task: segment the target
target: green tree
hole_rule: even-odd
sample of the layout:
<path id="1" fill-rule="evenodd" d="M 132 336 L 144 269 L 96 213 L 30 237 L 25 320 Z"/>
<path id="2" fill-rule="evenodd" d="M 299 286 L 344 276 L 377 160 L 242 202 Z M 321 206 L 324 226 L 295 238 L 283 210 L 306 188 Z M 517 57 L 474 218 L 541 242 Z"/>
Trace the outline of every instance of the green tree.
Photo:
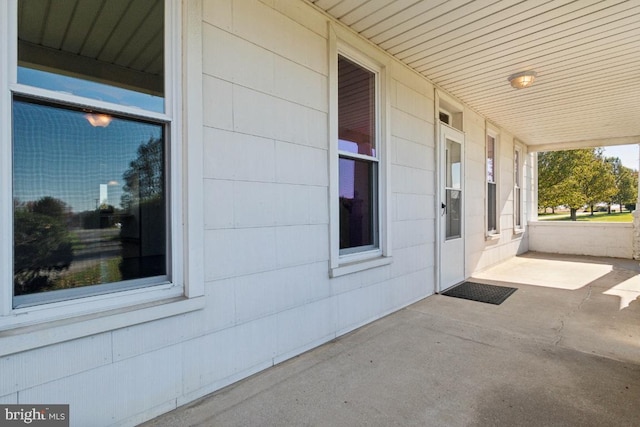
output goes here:
<path id="1" fill-rule="evenodd" d="M 615 157 L 610 157 L 605 160 L 611 165 L 615 182 L 615 193 L 612 195 L 609 206 L 609 213 L 611 208 L 611 204 L 619 204 L 621 212 L 625 205 L 635 203 L 637 199 L 637 192 L 638 174 L 636 171 L 624 166 L 619 158 Z"/>
<path id="2" fill-rule="evenodd" d="M 563 151 L 555 151 L 538 153 L 538 199 L 539 207 L 547 208 L 548 207 L 554 208 L 560 205 L 566 205 L 571 209 L 572 217 L 575 217 L 575 211 L 586 203 L 586 200 L 580 189 L 578 177 L 584 173 L 585 163 L 590 157 L 588 150 L 567 150 Z"/>
<path id="3" fill-rule="evenodd" d="M 610 166 L 603 160 L 602 149 L 593 149 L 586 149 L 558 151 L 538 153 L 538 206 L 544 208 L 565 205 L 570 208 L 572 220 L 576 220 L 576 214 L 578 209 L 585 205 L 593 206 L 597 203 L 609 200 L 614 187 L 613 173 Z"/>
<path id="4" fill-rule="evenodd" d="M 627 172 L 621 182 L 619 189 L 618 201 L 623 205 L 635 205 L 637 201 L 638 197 L 638 172 L 632 169 L 626 168 Z"/>
<path id="5" fill-rule="evenodd" d="M 564 181 L 569 176 L 569 172 L 562 167 L 567 163 L 563 161 L 566 156 L 566 152 L 562 151 L 553 151 L 549 152 L 542 152 L 538 154 L 538 208 L 549 208 L 553 209 L 561 204 L 562 195 L 559 191 L 558 185 Z"/>
<path id="6" fill-rule="evenodd" d="M 591 214 L 593 217 L 594 206 L 599 203 L 608 203 L 610 199 L 616 192 L 615 180 L 611 164 L 605 161 L 602 148 L 597 148 L 592 151 L 592 155 L 588 161 L 588 167 L 584 172 L 584 176 L 579 180 L 581 190 L 585 197 L 586 201 L 590 208 Z"/>

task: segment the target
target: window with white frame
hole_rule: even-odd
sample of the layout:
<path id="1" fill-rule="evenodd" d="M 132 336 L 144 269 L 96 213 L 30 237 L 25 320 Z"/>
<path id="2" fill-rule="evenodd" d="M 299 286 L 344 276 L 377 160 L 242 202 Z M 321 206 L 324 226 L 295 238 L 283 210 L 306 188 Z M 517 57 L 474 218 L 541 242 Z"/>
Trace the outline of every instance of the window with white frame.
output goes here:
<path id="1" fill-rule="evenodd" d="M 497 218 L 497 166 L 496 162 L 497 140 L 497 135 L 491 132 L 487 134 L 486 145 L 486 179 L 487 191 L 486 195 L 487 213 L 487 234 L 494 234 L 498 233 Z"/>
<path id="2" fill-rule="evenodd" d="M 339 209 L 339 244 L 340 254 L 345 255 L 379 249 L 379 159 L 377 143 L 376 80 L 376 73 L 339 54 L 338 61 L 338 103 Z"/>
<path id="3" fill-rule="evenodd" d="M 523 228 L 522 217 L 522 193 L 521 189 L 522 175 L 522 153 L 520 148 L 516 147 L 514 151 L 514 226 L 517 231 Z"/>
<path id="4" fill-rule="evenodd" d="M 330 109 L 329 132 L 331 143 L 329 148 L 330 192 L 330 277 L 336 277 L 392 263 L 390 245 L 387 189 L 388 147 L 385 142 L 388 138 L 387 116 L 389 111 L 387 93 L 387 72 L 388 56 L 374 49 L 341 27 L 332 25 L 329 32 L 330 66 L 329 80 L 330 86 Z"/>
<path id="5" fill-rule="evenodd" d="M 16 6 L 17 32 L 11 98 L 12 211 L 13 307 L 18 308 L 170 283 L 173 275 L 171 246 L 174 235 L 171 211 L 171 131 L 175 121 L 166 99 L 172 95 L 166 85 L 165 0 L 133 0 L 108 3 L 98 0 L 88 0 L 76 3 L 59 2 L 57 8 L 38 0 L 20 0 Z"/>

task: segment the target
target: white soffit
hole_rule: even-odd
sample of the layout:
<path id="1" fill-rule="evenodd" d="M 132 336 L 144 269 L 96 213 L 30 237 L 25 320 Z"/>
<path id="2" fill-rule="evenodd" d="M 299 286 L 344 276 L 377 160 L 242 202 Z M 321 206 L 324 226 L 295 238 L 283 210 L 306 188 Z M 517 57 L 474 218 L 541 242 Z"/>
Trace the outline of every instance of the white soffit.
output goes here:
<path id="1" fill-rule="evenodd" d="M 591 145 L 590 141 L 601 141 L 605 144 L 640 143 L 640 0 L 334 0 L 308 0 L 449 92 L 483 115 L 507 129 L 528 145 L 558 147 L 565 143 Z M 533 69 L 539 74 L 533 86 L 519 90 L 511 88 L 507 79 L 511 74 Z"/>

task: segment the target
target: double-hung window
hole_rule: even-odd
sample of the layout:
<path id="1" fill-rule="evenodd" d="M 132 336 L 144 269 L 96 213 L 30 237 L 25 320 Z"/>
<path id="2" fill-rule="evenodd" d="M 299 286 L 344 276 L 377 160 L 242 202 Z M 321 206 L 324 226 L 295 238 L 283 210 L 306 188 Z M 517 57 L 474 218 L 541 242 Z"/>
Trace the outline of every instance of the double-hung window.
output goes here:
<path id="1" fill-rule="evenodd" d="M 330 176 L 331 213 L 330 230 L 331 240 L 330 275 L 334 277 L 386 264 L 391 263 L 388 229 L 386 172 L 388 157 L 385 152 L 388 129 L 386 125 L 388 112 L 386 90 L 386 56 L 372 49 L 351 34 L 333 26 L 330 35 L 331 63 L 330 82 L 331 86 L 330 97 L 331 112 L 329 125 L 331 138 L 330 155 Z"/>
<path id="2" fill-rule="evenodd" d="M 521 149 L 516 146 L 514 153 L 514 227 L 516 231 L 523 229 L 522 216 L 522 193 L 521 189 L 522 175 L 522 158 Z"/>
<path id="3" fill-rule="evenodd" d="M 378 188 L 379 160 L 377 151 L 376 74 L 362 66 L 340 55 L 338 61 L 338 134 L 339 178 L 340 254 L 345 255 L 372 250 L 379 248 Z"/>
<path id="4" fill-rule="evenodd" d="M 5 279 L 11 276 L 12 286 L 10 295 L 3 290 L 4 302 L 10 296 L 12 309 L 16 309 L 159 286 L 176 287 L 176 264 L 172 250 L 176 241 L 176 209 L 171 209 L 176 179 L 171 166 L 176 164 L 171 142 L 176 124 L 171 101 L 176 94 L 167 72 L 168 57 L 167 8 L 172 3 L 164 0 L 134 0 L 111 2 L 88 0 L 79 2 L 18 0 L 6 8 L 12 41 L 7 42 L 9 105 L 10 131 L 2 133 L 2 155 L 10 155 L 9 170 L 0 172 L 11 184 L 0 187 L 1 198 L 12 202 L 3 216 L 10 232 L 3 244 L 12 261 L 3 263 L 1 285 L 6 287 Z"/>
<path id="5" fill-rule="evenodd" d="M 486 179 L 487 191 L 486 195 L 487 217 L 487 234 L 498 234 L 497 213 L 497 166 L 496 162 L 497 140 L 497 135 L 491 132 L 487 134 L 486 145 Z"/>

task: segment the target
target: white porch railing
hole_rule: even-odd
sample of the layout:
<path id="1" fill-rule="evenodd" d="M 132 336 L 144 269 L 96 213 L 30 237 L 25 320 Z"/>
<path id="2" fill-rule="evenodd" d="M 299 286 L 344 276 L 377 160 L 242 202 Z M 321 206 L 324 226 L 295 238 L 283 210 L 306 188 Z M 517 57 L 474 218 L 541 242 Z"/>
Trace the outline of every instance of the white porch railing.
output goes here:
<path id="1" fill-rule="evenodd" d="M 622 258 L 632 259 L 634 255 L 634 227 L 632 223 L 626 223 L 546 221 L 533 221 L 528 223 L 529 241 L 529 250 L 541 252 Z"/>

